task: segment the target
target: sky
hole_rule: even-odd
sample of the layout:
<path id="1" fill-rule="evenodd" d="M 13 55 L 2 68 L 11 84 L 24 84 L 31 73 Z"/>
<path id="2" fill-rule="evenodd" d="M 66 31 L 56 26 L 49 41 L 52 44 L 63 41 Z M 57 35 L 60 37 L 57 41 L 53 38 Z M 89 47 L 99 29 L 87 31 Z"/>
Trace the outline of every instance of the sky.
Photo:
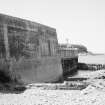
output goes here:
<path id="1" fill-rule="evenodd" d="M 58 39 L 59 43 L 67 43 L 67 39 L 70 44 L 81 44 L 87 47 L 88 50 L 93 52 L 96 53 L 105 53 L 105 0 L 0 0 L 0 13 L 22 18 L 27 19 L 33 21 L 56 28 L 57 34 Z"/>

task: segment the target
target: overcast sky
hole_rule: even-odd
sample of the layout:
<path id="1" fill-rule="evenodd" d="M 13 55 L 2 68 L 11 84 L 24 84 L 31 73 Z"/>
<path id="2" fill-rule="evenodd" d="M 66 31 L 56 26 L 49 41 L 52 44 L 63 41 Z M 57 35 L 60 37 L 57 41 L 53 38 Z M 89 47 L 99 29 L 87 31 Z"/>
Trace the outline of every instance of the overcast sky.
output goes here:
<path id="1" fill-rule="evenodd" d="M 66 39 L 68 39 L 70 44 L 71 43 L 76 44 L 80 44 L 85 45 L 88 49 L 88 50 L 99 53 L 105 53 L 105 0 L 0 0 L 0 13 L 2 13 L 30 20 L 37 22 L 56 28 L 57 32 L 58 38 L 59 43 L 66 43 Z"/>

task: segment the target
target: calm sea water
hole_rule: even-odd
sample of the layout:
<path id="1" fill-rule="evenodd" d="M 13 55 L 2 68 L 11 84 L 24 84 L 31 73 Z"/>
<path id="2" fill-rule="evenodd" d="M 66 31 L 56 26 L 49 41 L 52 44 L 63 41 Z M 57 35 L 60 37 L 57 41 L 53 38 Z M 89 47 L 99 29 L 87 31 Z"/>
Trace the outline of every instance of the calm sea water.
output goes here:
<path id="1" fill-rule="evenodd" d="M 93 64 L 105 64 L 105 55 L 80 55 L 78 59 L 78 61 L 82 63 Z"/>

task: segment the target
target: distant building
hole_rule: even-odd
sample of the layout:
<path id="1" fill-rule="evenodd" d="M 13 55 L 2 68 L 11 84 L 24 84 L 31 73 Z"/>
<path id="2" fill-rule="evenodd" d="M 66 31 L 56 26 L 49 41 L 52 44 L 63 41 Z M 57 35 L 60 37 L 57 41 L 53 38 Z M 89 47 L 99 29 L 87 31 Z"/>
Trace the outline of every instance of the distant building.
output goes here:
<path id="1" fill-rule="evenodd" d="M 78 55 L 78 51 L 77 48 L 74 48 L 65 44 L 59 44 L 58 53 L 60 56 L 65 57 L 72 58 L 77 56 Z"/>
<path id="2" fill-rule="evenodd" d="M 87 53 L 87 48 L 86 47 L 82 45 L 72 44 L 60 44 L 60 48 L 66 49 L 65 48 L 70 50 L 74 50 L 74 51 L 79 53 L 77 54 L 82 53 Z"/>
<path id="3" fill-rule="evenodd" d="M 78 62 L 78 49 L 76 48 L 72 48 L 74 47 L 69 46 L 69 44 L 59 44 L 58 50 L 58 54 L 61 58 L 62 65 L 63 71 L 63 76 L 66 77 L 68 75 L 72 75 L 75 71 L 76 73 Z"/>

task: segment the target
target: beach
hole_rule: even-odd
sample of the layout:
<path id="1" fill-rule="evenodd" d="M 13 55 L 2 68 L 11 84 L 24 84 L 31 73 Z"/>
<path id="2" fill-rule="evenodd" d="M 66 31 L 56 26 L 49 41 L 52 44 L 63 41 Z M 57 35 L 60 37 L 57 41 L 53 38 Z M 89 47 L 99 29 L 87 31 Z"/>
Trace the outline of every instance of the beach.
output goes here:
<path id="1" fill-rule="evenodd" d="M 78 76 L 83 77 L 83 76 L 87 78 L 88 77 L 89 79 L 84 81 L 89 84 L 87 86 L 87 87 L 81 90 L 77 89 L 78 90 L 67 90 L 55 88 L 56 87 L 62 86 L 66 84 L 65 83 L 51 84 L 52 83 L 35 84 L 31 84 L 27 85 L 27 89 L 22 93 L 18 94 L 14 93 L 0 93 L 0 105 L 104 105 L 105 101 L 105 69 L 101 70 L 99 70 L 92 72 L 88 72 L 86 73 L 85 71 L 81 72 L 81 71 L 78 72 Z"/>

